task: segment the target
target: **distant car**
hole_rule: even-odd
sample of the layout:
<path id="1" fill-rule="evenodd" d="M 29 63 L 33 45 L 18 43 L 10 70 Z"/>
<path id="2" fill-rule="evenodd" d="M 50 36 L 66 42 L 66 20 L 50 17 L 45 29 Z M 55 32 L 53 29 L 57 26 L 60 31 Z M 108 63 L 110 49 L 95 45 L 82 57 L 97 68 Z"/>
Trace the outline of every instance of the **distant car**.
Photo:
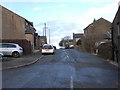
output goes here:
<path id="1" fill-rule="evenodd" d="M 3 53 L 3 55 L 12 55 L 14 57 L 20 57 L 22 55 L 23 51 L 22 46 L 21 48 L 18 44 L 10 43 L 0 43 L 0 53 Z"/>
<path id="2" fill-rule="evenodd" d="M 54 54 L 55 50 L 53 46 L 54 45 L 48 44 L 44 44 L 42 47 L 42 54 L 48 54 L 46 53 L 53 54 Z"/>
<path id="3" fill-rule="evenodd" d="M 60 49 L 65 49 L 65 47 L 63 46 L 61 46 Z"/>

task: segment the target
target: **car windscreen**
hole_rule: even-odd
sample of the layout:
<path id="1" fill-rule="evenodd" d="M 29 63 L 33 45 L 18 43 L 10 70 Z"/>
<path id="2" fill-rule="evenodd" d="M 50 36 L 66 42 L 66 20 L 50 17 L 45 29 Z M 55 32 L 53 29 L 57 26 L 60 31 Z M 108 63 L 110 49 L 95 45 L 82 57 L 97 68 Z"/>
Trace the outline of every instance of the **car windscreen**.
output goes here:
<path id="1" fill-rule="evenodd" d="M 47 49 L 51 49 L 54 48 L 50 45 L 44 45 L 43 48 Z"/>

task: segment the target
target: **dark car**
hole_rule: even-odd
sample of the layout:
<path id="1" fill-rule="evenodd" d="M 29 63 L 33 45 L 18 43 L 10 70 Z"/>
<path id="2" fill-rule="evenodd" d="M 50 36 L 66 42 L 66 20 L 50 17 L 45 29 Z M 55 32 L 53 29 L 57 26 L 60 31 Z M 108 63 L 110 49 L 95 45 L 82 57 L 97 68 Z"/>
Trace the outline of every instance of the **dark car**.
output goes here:
<path id="1" fill-rule="evenodd" d="M 52 46 L 54 47 L 55 50 L 56 48 L 56 46 Z"/>

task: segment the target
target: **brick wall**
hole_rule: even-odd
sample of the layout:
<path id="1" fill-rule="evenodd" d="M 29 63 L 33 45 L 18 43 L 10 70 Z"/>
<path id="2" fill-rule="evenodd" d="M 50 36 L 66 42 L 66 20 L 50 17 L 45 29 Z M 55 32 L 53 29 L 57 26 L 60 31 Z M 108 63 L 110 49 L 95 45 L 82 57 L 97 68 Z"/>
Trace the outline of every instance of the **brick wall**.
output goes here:
<path id="1" fill-rule="evenodd" d="M 32 53 L 32 49 L 30 41 L 23 39 L 17 40 L 19 39 L 13 40 L 6 40 L 8 39 L 4 40 L 6 39 L 2 40 L 2 43 L 15 43 L 20 45 L 23 49 L 23 54 L 31 54 Z"/>

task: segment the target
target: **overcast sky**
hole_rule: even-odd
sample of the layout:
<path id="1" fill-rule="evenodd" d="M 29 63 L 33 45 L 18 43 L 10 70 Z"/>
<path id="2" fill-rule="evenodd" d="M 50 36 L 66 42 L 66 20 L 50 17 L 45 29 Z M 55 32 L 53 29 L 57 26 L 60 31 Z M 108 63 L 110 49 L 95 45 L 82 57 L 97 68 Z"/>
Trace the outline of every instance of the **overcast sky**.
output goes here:
<path id="1" fill-rule="evenodd" d="M 21 16 L 34 23 L 34 26 L 39 34 L 40 35 L 42 36 L 43 35 L 43 31 L 44 23 L 46 23 L 48 28 L 51 32 L 51 43 L 57 46 L 58 48 L 58 44 L 62 37 L 63 38 L 65 36 L 71 36 L 72 39 L 72 33 L 82 33 L 84 28 L 88 26 L 89 24 L 93 22 L 94 18 L 97 20 L 98 19 L 102 17 L 106 19 L 111 22 L 112 22 L 114 18 L 118 8 L 118 4 L 119 0 L 4 0 L 6 1 L 0 0 L 1 5 L 16 13 Z M 47 36 L 48 34 L 48 29 L 47 31 Z"/>

